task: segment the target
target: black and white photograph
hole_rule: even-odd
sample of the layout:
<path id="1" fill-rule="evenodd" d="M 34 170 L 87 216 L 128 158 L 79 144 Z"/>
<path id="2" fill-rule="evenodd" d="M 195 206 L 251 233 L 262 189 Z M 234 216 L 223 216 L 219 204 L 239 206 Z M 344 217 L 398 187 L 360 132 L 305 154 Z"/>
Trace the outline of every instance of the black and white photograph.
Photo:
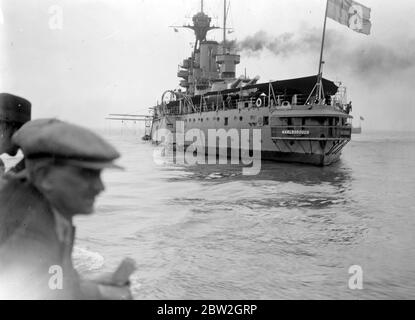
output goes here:
<path id="1" fill-rule="evenodd" d="M 151 316 L 174 319 L 238 315 L 259 320 L 260 301 L 303 300 L 413 300 L 415 296 L 415 100 L 412 96 L 415 82 L 415 2 L 411 0 L 69 0 L 0 0 L 0 300 L 123 300 L 152 301 Z"/>

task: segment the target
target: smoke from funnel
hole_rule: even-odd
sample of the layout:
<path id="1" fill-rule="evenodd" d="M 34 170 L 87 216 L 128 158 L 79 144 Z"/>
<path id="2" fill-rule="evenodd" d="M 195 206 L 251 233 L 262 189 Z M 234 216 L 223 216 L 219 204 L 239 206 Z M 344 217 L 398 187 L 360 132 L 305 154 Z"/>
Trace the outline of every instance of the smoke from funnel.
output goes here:
<path id="1" fill-rule="evenodd" d="M 318 49 L 321 41 L 317 35 L 310 30 L 297 38 L 294 33 L 284 33 L 276 37 L 271 37 L 264 31 L 260 31 L 251 36 L 248 37 L 241 41 L 237 42 L 238 49 L 242 51 L 246 51 L 248 55 L 257 54 L 266 49 L 278 56 L 286 56 L 299 53 L 307 49 Z"/>
<path id="2" fill-rule="evenodd" d="M 384 76 L 403 71 L 415 67 L 415 41 L 409 41 L 403 45 L 397 46 L 375 43 L 372 41 L 360 42 L 358 47 L 351 40 L 347 40 L 343 33 L 338 32 L 334 30 L 327 30 L 326 35 L 324 55 L 326 62 L 330 63 L 330 68 L 337 70 L 343 70 L 347 69 L 361 77 L 369 77 L 376 78 L 381 74 Z M 314 28 L 305 28 L 299 33 L 284 33 L 275 37 L 271 36 L 264 31 L 260 31 L 251 36 L 245 38 L 244 40 L 236 42 L 236 47 L 248 55 L 257 55 L 266 50 L 283 59 L 289 57 L 307 54 L 308 55 L 312 54 L 318 57 L 321 46 L 321 30 Z"/>

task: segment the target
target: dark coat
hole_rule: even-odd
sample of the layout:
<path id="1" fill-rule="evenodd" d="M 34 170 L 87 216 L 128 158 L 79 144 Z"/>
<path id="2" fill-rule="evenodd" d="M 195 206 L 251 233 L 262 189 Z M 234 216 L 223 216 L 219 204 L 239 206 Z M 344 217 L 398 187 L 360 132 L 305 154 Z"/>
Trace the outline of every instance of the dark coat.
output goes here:
<path id="1" fill-rule="evenodd" d="M 96 292 L 86 292 L 78 274 L 72 264 L 72 255 L 74 231 L 70 245 L 60 242 L 56 233 L 56 227 L 53 213 L 46 199 L 29 183 L 25 180 L 10 179 L 0 179 L 0 298 L 23 299 L 74 299 L 99 298 L 96 287 Z M 52 277 L 57 274 L 50 269 L 53 266 L 61 266 L 63 273 L 63 289 L 52 290 L 49 285 Z"/>
<path id="2" fill-rule="evenodd" d="M 5 167 L 4 163 L 2 159 L 0 159 L 0 178 L 5 172 Z"/>

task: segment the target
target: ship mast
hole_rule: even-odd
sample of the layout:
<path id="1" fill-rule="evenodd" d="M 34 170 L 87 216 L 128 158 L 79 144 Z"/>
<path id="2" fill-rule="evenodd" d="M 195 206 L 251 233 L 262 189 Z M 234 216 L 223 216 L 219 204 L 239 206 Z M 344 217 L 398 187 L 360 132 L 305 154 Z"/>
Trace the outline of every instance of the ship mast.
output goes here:
<path id="1" fill-rule="evenodd" d="M 226 25 L 227 15 L 226 0 L 224 0 L 224 13 L 223 30 L 223 43 L 225 46 L 226 42 Z"/>
<path id="2" fill-rule="evenodd" d="M 193 30 L 196 38 L 195 43 L 194 52 L 196 53 L 199 48 L 201 43 L 206 40 L 207 33 L 212 30 L 219 28 L 211 25 L 211 19 L 208 15 L 204 13 L 204 0 L 201 0 L 201 11 L 192 17 L 193 25 L 175 26 L 172 27 L 177 28 L 185 28 Z"/>

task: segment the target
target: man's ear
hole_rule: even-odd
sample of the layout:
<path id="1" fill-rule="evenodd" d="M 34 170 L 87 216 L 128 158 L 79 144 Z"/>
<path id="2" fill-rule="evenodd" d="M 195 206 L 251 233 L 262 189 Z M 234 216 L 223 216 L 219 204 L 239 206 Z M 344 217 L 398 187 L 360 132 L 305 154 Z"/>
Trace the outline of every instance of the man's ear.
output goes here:
<path id="1" fill-rule="evenodd" d="M 52 185 L 50 177 L 51 168 L 48 166 L 40 166 L 36 168 L 34 174 L 33 172 L 33 176 L 35 183 L 35 185 L 42 191 L 49 191 L 53 188 Z"/>

